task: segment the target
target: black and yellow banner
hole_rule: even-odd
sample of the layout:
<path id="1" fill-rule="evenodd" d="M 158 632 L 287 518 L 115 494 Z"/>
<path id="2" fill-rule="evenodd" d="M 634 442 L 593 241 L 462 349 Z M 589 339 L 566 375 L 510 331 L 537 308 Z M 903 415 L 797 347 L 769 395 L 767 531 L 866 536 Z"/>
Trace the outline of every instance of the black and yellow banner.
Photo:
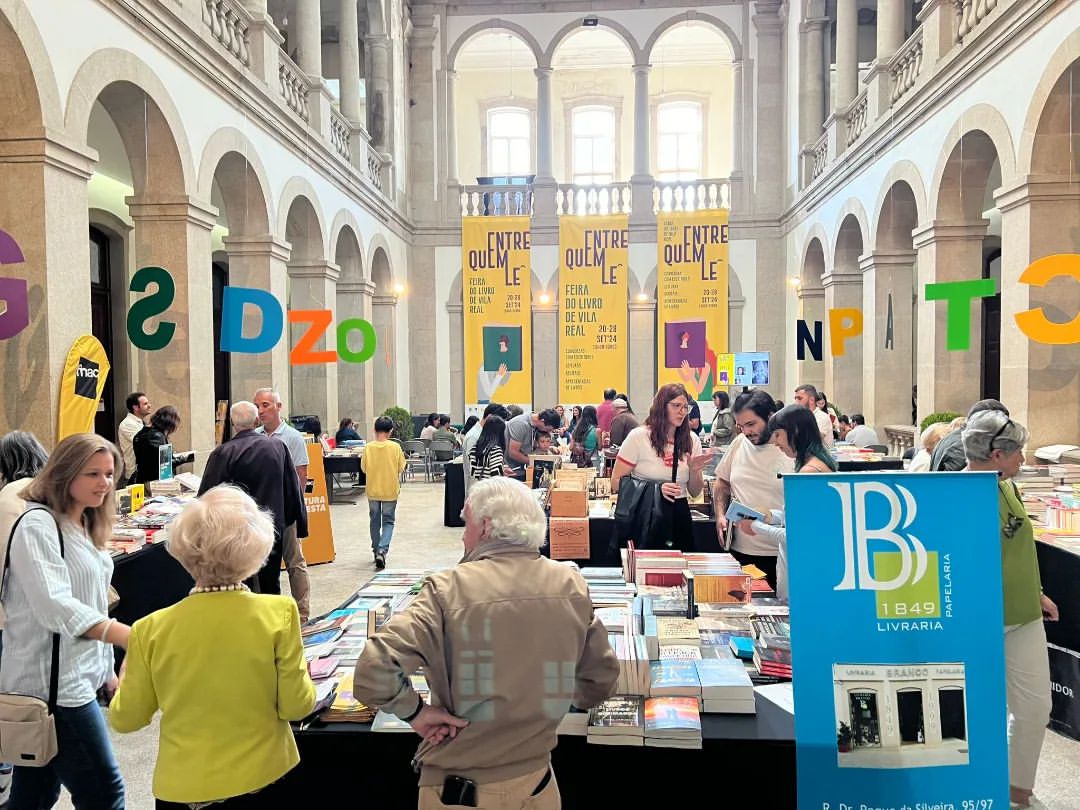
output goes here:
<path id="1" fill-rule="evenodd" d="M 628 386 L 628 217 L 624 214 L 603 216 L 561 216 L 559 235 L 560 266 L 559 273 L 560 321 L 559 364 L 559 402 L 567 404 L 589 404 L 601 401 L 603 389 L 611 387 L 624 392 Z"/>
<path id="2" fill-rule="evenodd" d="M 94 422 L 98 407 L 111 366 L 100 342 L 93 335 L 83 335 L 76 339 L 67 356 L 61 380 L 61 390 L 59 399 L 57 441 L 74 434 L 94 431 Z"/>
<path id="3" fill-rule="evenodd" d="M 462 244 L 464 324 L 465 402 L 467 408 L 493 401 L 530 407 L 532 402 L 531 335 L 531 258 L 530 217 L 477 217 L 462 218 Z"/>
<path id="4" fill-rule="evenodd" d="M 718 356 L 728 353 L 728 267 L 729 247 L 727 210 L 704 210 L 693 212 L 672 212 L 658 214 L 657 371 L 658 385 L 681 382 L 696 399 L 707 401 L 718 384 Z"/>

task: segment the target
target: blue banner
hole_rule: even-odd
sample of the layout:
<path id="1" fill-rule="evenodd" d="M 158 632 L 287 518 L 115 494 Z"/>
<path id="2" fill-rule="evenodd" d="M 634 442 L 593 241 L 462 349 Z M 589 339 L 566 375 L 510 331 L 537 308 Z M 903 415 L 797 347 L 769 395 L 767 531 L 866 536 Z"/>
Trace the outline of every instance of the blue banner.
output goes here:
<path id="1" fill-rule="evenodd" d="M 799 810 L 946 810 L 986 810 L 1009 807 L 1001 559 L 996 476 L 988 473 L 786 475 L 785 479 L 798 779 Z"/>

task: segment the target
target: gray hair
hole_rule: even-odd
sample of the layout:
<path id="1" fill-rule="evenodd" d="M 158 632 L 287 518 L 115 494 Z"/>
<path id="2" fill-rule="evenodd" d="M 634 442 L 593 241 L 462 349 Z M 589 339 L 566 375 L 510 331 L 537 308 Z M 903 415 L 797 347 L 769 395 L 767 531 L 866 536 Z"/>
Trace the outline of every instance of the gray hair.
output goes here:
<path id="1" fill-rule="evenodd" d="M 257 399 L 260 394 L 268 394 L 272 396 L 275 403 L 282 403 L 282 400 L 277 390 L 271 387 L 264 387 L 258 389 L 254 392 L 253 399 Z"/>
<path id="2" fill-rule="evenodd" d="M 246 430 L 253 429 L 259 425 L 259 416 L 257 407 L 251 401 L 238 401 L 230 407 L 230 420 L 234 429 L 239 430 Z"/>
<path id="3" fill-rule="evenodd" d="M 21 431 L 12 431 L 0 438 L 0 478 L 5 484 L 21 479 L 35 477 L 46 464 L 48 457 L 48 453 L 32 433 Z"/>
<path id="4" fill-rule="evenodd" d="M 515 479 L 500 476 L 483 480 L 472 485 L 467 500 L 471 518 L 477 521 L 490 520 L 490 535 L 488 541 L 495 540 L 538 550 L 544 541 L 547 527 L 544 513 L 531 490 Z"/>
<path id="5" fill-rule="evenodd" d="M 965 455 L 968 461 L 989 461 L 993 449 L 1008 454 L 1021 450 L 1028 441 L 1029 433 L 1025 426 L 1010 418 L 1007 414 L 997 410 L 986 410 L 977 412 L 969 417 L 961 435 Z"/>

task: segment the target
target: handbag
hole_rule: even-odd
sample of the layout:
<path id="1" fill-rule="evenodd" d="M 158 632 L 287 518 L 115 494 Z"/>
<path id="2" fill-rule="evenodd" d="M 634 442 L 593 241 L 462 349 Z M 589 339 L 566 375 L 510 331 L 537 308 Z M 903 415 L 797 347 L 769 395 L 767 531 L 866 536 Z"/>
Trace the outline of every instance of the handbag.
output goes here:
<path id="1" fill-rule="evenodd" d="M 683 497 L 669 503 L 663 496 L 660 482 L 638 478 L 632 474 L 621 477 L 615 512 L 615 531 L 612 536 L 615 547 L 609 549 L 609 556 L 617 557 L 617 547 L 625 546 L 627 541 L 633 539 L 638 549 L 675 548 L 685 551 L 691 549 L 693 544 L 693 530 L 688 501 Z M 678 460 L 675 456 L 672 467 L 672 483 L 677 479 Z"/>
<path id="2" fill-rule="evenodd" d="M 48 701 L 36 697 L 11 693 L 0 693 L 0 761 L 23 767 L 41 767 L 47 765 L 55 756 L 58 750 L 54 716 L 56 712 L 60 663 L 60 637 L 58 633 L 52 633 L 51 664 Z M 25 515 L 32 511 L 51 511 L 42 507 L 26 510 L 15 522 L 8 540 L 9 550 L 17 527 Z M 64 556 L 64 542 L 58 519 L 53 514 L 62 559 Z M 0 603 L 2 603 L 3 588 L 11 557 L 9 552 L 5 560 L 3 577 L 0 581 Z"/>

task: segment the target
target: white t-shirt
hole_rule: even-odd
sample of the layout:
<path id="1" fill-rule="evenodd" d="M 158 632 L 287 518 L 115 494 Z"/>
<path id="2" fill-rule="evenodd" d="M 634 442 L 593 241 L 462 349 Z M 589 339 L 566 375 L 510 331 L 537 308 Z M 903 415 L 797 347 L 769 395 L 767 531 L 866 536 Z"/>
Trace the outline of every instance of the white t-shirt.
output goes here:
<path id="1" fill-rule="evenodd" d="M 832 447 L 834 443 L 833 428 L 830 416 L 826 411 L 818 410 L 814 410 L 814 415 L 818 425 L 819 431 L 822 435 L 823 443 L 825 447 Z"/>
<path id="2" fill-rule="evenodd" d="M 632 467 L 637 477 L 651 481 L 670 482 L 673 462 L 673 445 L 669 443 L 665 448 L 664 459 L 659 456 L 651 444 L 649 428 L 645 425 L 632 429 L 619 449 L 617 457 Z M 685 459 L 680 459 L 676 483 L 680 484 L 682 495 L 686 497 L 689 478 L 689 467 Z M 692 455 L 696 456 L 702 453 L 701 443 L 697 435 L 691 431 Z"/>
<path id="3" fill-rule="evenodd" d="M 727 482 L 731 489 L 732 498 L 764 514 L 784 509 L 783 484 L 778 475 L 794 473 L 794 461 L 786 456 L 773 444 L 755 445 L 743 436 L 739 436 L 716 467 L 716 477 Z M 736 528 L 732 548 L 742 553 L 761 556 L 774 556 L 778 554 L 778 542 L 761 534 L 745 535 Z"/>
<path id="4" fill-rule="evenodd" d="M 880 444 L 876 431 L 872 428 L 865 425 L 856 425 L 848 434 L 847 439 L 848 443 L 860 448 L 864 448 L 870 445 L 875 445 Z"/>

